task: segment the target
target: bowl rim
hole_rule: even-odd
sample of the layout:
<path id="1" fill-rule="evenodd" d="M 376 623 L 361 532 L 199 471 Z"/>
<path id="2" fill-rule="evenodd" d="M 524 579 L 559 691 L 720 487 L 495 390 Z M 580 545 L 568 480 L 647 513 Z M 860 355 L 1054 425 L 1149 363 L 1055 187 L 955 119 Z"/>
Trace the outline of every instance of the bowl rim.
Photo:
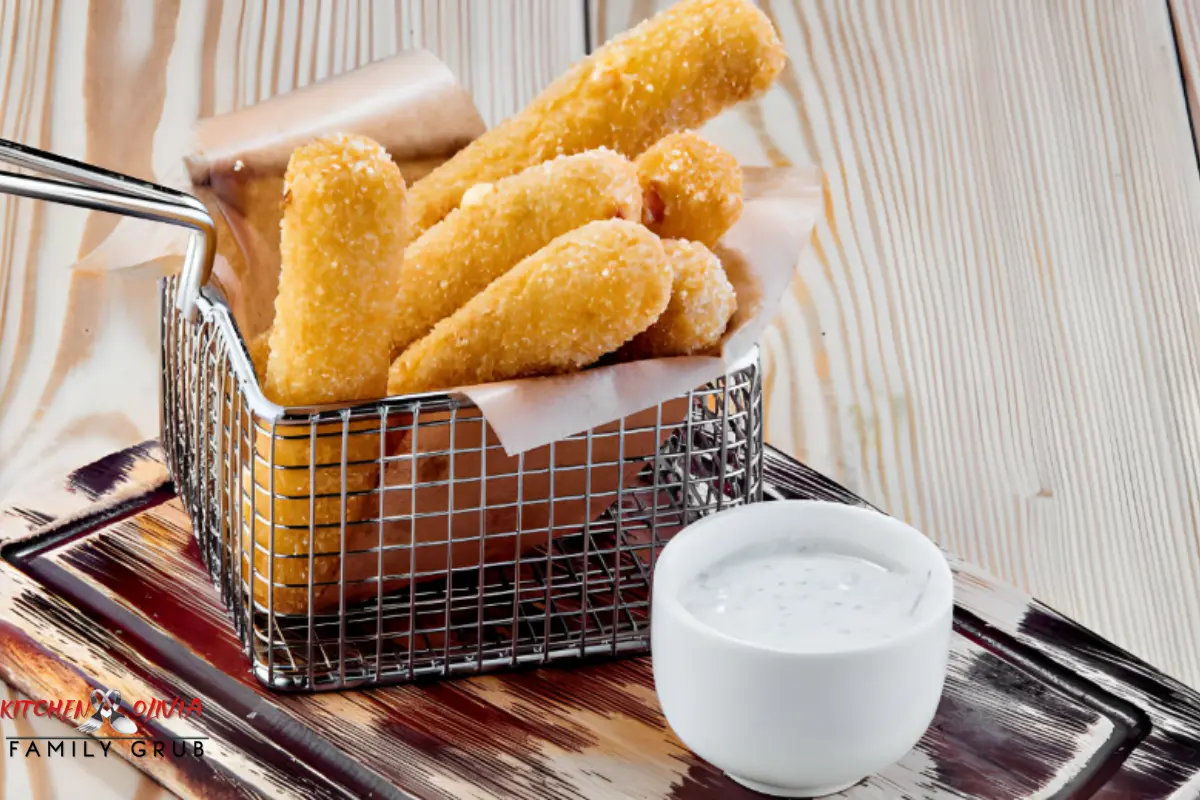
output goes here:
<path id="1" fill-rule="evenodd" d="M 832 501 L 795 499 L 745 504 L 709 515 L 686 527 L 670 540 L 656 561 L 653 586 L 651 626 L 668 614 L 696 634 L 710 637 L 732 646 L 780 658 L 794 660 L 835 660 L 850 656 L 876 654 L 896 649 L 930 633 L 932 629 L 945 625 L 954 608 L 954 584 L 952 571 L 943 551 L 921 531 L 896 518 L 870 508 Z M 717 535 L 722 525 L 761 513 L 772 507 L 771 513 L 779 513 L 790 506 L 796 514 L 817 509 L 890 529 L 893 534 L 906 537 L 924 554 L 934 573 L 931 583 L 938 592 L 935 607 L 914 624 L 892 638 L 833 649 L 787 649 L 731 636 L 700 621 L 680 602 L 679 591 L 688 577 L 670 578 L 676 585 L 658 591 L 664 563 L 668 566 L 676 559 L 670 553 L 679 553 Z"/>

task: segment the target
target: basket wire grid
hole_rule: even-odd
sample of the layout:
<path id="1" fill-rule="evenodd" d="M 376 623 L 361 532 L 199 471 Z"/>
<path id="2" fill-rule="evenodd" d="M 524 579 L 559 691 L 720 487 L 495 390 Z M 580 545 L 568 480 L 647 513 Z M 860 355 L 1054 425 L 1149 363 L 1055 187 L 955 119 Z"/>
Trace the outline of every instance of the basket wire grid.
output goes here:
<path id="1" fill-rule="evenodd" d="M 171 469 L 194 525 L 201 553 L 222 594 L 259 679 L 275 689 L 309 691 L 391 683 L 577 658 L 645 652 L 649 645 L 649 587 L 656 555 L 676 531 L 705 514 L 762 497 L 761 381 L 756 353 L 729 373 L 675 401 L 513 458 L 506 455 L 474 404 L 461 396 L 436 393 L 326 409 L 276 409 L 262 398 L 228 308 L 209 292 L 198 299 L 198 322 L 189 322 L 173 304 L 174 279 L 163 285 L 163 439 Z"/>
<path id="2" fill-rule="evenodd" d="M 172 478 L 192 521 L 198 546 L 260 681 L 278 690 L 311 691 L 396 682 L 592 656 L 642 652 L 649 646 L 649 587 L 657 553 L 678 530 L 706 513 L 762 498 L 761 386 L 757 354 L 708 385 L 634 416 L 514 457 L 508 457 L 476 407 L 460 395 L 434 393 L 320 408 L 281 408 L 264 398 L 240 334 L 219 292 L 207 286 L 217 243 L 205 205 L 190 195 L 0 139 L 0 161 L 25 172 L 0 171 L 0 192 L 163 222 L 191 230 L 182 271 L 162 284 L 161 368 L 162 440 Z"/>

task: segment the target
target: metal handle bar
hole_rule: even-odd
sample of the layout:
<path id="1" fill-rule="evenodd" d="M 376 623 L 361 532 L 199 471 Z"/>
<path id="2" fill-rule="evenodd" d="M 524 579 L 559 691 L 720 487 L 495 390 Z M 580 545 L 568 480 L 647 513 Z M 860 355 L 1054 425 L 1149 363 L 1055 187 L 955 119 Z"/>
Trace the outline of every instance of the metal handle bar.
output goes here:
<path id="1" fill-rule="evenodd" d="M 187 227 L 192 230 L 175 299 L 176 308 L 190 321 L 195 319 L 196 309 L 195 303 L 201 288 L 210 278 L 216 250 L 215 228 L 204 204 L 196 198 L 181 192 L 0 138 L 0 161 L 54 178 L 27 176 L 0 170 L 0 192 Z"/>

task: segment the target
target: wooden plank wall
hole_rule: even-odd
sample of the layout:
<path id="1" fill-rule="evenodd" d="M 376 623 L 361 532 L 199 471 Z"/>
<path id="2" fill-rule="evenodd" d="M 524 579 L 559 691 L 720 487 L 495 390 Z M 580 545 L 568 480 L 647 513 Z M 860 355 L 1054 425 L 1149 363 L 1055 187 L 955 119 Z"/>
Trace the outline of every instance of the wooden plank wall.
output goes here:
<path id="1" fill-rule="evenodd" d="M 1086 623 L 1192 685 L 1200 685 L 1200 549 L 1197 540 L 1200 456 L 1200 271 L 1200 184 L 1167 6 L 1158 2 L 1034 2 L 760 0 L 786 39 L 792 61 L 777 89 L 764 100 L 709 127 L 713 137 L 748 163 L 818 163 L 829 175 L 827 215 L 766 345 L 770 366 L 767 438 L 935 537 L 940 543 Z M 598 39 L 626 28 L 668 2 L 596 1 L 592 21 Z M 1196 2 L 1181 0 L 1193 46 L 1199 41 Z"/>
<path id="2" fill-rule="evenodd" d="M 399 0 L 385 3 L 350 0 L 187 0 L 103 0 L 87 5 L 65 0 L 0 0 L 0 135 L 140 177 L 179 183 L 192 122 L 198 117 L 231 110 L 411 47 L 425 47 L 442 57 L 472 91 L 488 123 L 513 113 L 584 52 L 583 4 L 548 0 Z M 158 433 L 156 279 L 164 264 L 128 269 L 137 259 L 101 260 L 91 272 L 70 274 L 66 268 L 95 249 L 113 232 L 117 217 L 0 196 L 0 497 Z"/>

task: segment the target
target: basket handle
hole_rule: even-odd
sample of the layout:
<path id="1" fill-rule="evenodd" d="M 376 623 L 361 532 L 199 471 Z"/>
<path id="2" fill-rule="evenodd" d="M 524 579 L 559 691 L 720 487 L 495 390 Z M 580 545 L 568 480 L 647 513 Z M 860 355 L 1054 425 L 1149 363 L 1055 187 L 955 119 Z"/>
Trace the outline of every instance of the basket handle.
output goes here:
<path id="1" fill-rule="evenodd" d="M 203 203 L 191 195 L 0 138 L 0 162 L 40 174 L 26 175 L 0 170 L 0 192 L 31 198 L 172 224 L 192 229 L 175 300 L 176 308 L 190 321 L 195 319 L 197 297 L 211 275 L 216 251 L 216 234 L 214 224 Z"/>

